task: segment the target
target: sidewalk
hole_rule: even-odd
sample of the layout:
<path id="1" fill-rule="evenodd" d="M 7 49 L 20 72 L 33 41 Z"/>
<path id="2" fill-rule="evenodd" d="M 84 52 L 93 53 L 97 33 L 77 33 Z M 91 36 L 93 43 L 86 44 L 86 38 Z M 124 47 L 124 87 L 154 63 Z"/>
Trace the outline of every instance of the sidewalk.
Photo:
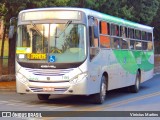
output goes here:
<path id="1" fill-rule="evenodd" d="M 15 75 L 1 75 L 0 78 L 0 92 L 16 92 L 16 88 Z"/>
<path id="2" fill-rule="evenodd" d="M 16 82 L 15 81 L 11 81 L 3 82 L 5 81 L 0 81 L 0 92 L 16 92 Z"/>

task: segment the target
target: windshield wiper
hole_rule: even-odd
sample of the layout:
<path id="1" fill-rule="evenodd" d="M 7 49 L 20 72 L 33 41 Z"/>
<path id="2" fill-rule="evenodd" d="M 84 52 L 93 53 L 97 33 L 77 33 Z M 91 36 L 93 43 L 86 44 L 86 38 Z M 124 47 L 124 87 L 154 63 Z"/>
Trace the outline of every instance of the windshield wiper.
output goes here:
<path id="1" fill-rule="evenodd" d="M 72 20 L 70 20 L 66 23 L 65 27 L 62 32 L 57 35 L 56 38 L 59 38 L 64 32 L 67 28 L 72 22 Z"/>
<path id="2" fill-rule="evenodd" d="M 36 25 L 31 22 L 31 24 L 39 35 L 42 36 L 43 36 L 41 32 L 39 30 Z"/>

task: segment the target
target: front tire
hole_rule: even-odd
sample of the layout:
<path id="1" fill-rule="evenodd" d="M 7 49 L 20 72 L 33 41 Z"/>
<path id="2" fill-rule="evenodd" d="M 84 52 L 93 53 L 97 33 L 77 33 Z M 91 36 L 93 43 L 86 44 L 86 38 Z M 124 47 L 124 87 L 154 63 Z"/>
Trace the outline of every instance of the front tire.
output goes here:
<path id="1" fill-rule="evenodd" d="M 101 104 L 105 101 L 106 95 L 107 86 L 106 83 L 106 77 L 104 76 L 102 76 L 101 81 L 100 92 L 96 94 L 91 95 L 91 99 L 93 100 L 93 103 L 97 104 Z"/>
<path id="2" fill-rule="evenodd" d="M 39 100 L 48 100 L 50 95 L 48 94 L 37 94 Z"/>

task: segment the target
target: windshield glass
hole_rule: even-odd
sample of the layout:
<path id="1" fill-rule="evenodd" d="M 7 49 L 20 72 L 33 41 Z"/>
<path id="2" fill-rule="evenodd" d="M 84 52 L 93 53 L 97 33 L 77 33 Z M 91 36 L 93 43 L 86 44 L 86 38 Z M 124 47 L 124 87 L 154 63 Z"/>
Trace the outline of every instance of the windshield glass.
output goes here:
<path id="1" fill-rule="evenodd" d="M 84 61 L 84 60 L 86 56 L 86 34 L 86 29 L 84 25 L 80 24 L 72 24 L 72 21 L 70 21 L 64 24 L 38 24 L 22 25 L 18 27 L 18 35 L 16 51 L 18 60 L 24 62 L 44 62 L 63 63 L 67 63 L 80 62 Z"/>

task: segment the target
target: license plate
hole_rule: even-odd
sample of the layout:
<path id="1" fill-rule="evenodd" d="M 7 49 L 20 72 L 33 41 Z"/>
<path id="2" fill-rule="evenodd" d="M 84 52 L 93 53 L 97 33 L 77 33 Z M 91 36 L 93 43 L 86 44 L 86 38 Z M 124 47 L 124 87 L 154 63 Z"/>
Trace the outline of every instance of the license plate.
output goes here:
<path id="1" fill-rule="evenodd" d="M 43 91 L 46 92 L 50 92 L 54 91 L 54 88 L 50 87 L 47 87 L 43 88 Z"/>

